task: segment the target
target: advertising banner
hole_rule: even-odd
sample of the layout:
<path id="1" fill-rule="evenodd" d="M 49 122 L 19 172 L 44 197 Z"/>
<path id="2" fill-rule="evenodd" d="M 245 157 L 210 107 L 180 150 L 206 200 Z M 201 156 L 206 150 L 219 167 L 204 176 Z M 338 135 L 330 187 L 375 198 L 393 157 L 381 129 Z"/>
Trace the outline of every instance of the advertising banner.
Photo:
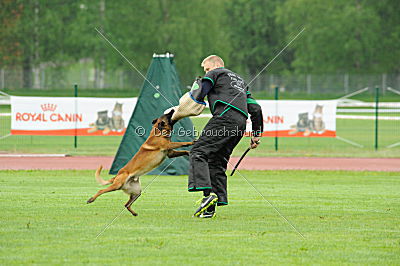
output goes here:
<path id="1" fill-rule="evenodd" d="M 27 97 L 11 96 L 11 135 L 45 135 L 68 136 L 87 136 L 98 135 L 102 136 L 109 135 L 123 135 L 138 98 L 120 98 L 58 97 Z"/>
<path id="2" fill-rule="evenodd" d="M 263 136 L 294 137 L 336 137 L 336 114 L 337 100 L 323 100 L 319 101 L 311 100 L 280 100 L 276 101 L 272 100 L 256 100 L 262 108 L 264 123 L 264 129 Z M 251 121 L 248 119 L 247 131 L 251 132 Z"/>
<path id="3" fill-rule="evenodd" d="M 92 136 L 123 135 L 138 98 L 125 98 L 45 97 L 29 97 L 11 96 L 11 135 L 46 135 L 69 136 Z M 310 101 L 304 100 L 258 100 L 263 112 L 264 122 L 264 129 L 263 136 L 282 137 L 336 137 L 336 113 L 337 101 L 333 100 Z M 251 122 L 248 118 L 246 132 L 251 133 Z"/>

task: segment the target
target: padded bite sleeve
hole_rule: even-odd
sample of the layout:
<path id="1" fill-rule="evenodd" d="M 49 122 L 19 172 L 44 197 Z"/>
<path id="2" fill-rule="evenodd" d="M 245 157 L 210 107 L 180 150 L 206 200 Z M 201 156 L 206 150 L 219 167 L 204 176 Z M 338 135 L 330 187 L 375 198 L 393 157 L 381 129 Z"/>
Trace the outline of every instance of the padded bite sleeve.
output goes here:
<path id="1" fill-rule="evenodd" d="M 173 114 L 171 119 L 176 121 L 189 116 L 196 116 L 200 114 L 204 109 L 206 105 L 205 103 L 201 103 L 196 101 L 191 95 L 189 91 L 181 97 L 179 101 L 179 105 L 174 107 L 175 112 Z"/>

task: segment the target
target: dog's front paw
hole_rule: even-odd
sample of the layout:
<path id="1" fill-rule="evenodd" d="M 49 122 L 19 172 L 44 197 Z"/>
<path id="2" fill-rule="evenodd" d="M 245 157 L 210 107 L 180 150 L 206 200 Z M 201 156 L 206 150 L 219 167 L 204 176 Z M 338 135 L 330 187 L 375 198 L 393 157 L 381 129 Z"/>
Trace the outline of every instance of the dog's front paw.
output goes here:
<path id="1" fill-rule="evenodd" d="M 87 199 L 87 204 L 94 202 L 95 199 L 92 197 L 88 200 Z"/>

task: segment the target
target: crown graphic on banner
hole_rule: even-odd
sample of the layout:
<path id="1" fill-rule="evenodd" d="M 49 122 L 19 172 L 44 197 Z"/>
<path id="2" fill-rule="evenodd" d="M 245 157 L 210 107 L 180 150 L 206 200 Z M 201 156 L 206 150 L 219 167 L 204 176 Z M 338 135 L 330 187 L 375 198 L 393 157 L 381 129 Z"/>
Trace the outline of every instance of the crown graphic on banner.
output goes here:
<path id="1" fill-rule="evenodd" d="M 54 111 L 56 110 L 57 106 L 56 104 L 52 104 L 48 103 L 46 104 L 41 104 L 41 108 L 44 112 L 49 111 L 55 112 Z"/>

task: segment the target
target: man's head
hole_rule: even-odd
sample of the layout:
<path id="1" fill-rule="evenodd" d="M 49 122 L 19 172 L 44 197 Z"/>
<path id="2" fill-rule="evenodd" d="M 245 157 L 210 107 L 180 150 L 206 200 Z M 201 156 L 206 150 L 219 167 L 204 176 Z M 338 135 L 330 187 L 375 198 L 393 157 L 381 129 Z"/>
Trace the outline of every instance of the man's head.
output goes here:
<path id="1" fill-rule="evenodd" d="M 219 56 L 215 55 L 211 55 L 207 57 L 202 61 L 201 65 L 206 73 L 210 71 L 220 67 L 224 67 L 224 61 Z"/>

